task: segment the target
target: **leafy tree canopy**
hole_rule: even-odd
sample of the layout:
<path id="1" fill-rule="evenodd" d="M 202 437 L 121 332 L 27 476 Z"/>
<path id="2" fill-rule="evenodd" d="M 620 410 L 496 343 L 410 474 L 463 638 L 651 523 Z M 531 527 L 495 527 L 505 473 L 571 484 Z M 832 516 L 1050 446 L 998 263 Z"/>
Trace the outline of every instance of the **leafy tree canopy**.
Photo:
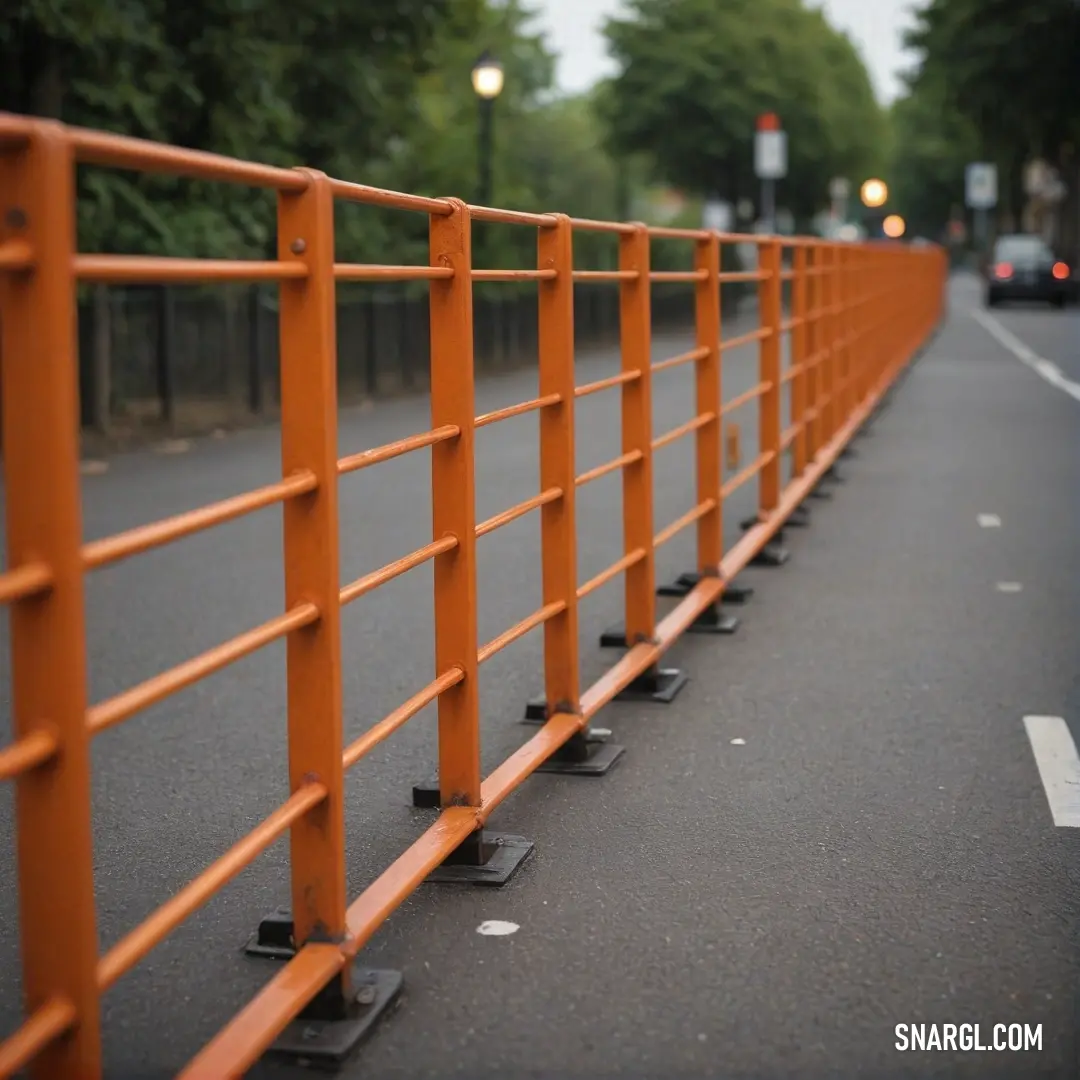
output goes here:
<path id="1" fill-rule="evenodd" d="M 621 152 L 648 152 L 662 178 L 695 193 L 719 192 L 732 200 L 757 194 L 752 148 L 756 119 L 763 112 L 777 112 L 788 135 L 789 169 L 778 199 L 805 219 L 823 205 L 831 176 L 844 175 L 859 180 L 882 164 L 884 122 L 866 71 L 851 41 L 830 25 L 820 11 L 807 8 L 800 0 L 630 0 L 625 15 L 608 21 L 606 34 L 621 71 L 613 80 L 605 103 L 614 143 Z"/>

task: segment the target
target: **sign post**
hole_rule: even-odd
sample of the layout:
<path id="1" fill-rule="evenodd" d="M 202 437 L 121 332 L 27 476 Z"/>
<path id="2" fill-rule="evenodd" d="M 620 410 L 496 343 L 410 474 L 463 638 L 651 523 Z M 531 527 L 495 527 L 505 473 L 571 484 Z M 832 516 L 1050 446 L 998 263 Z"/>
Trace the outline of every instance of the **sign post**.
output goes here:
<path id="1" fill-rule="evenodd" d="M 991 163 L 970 163 L 966 168 L 965 177 L 966 205 L 974 211 L 975 237 L 976 247 L 980 253 L 985 252 L 988 235 L 988 211 L 994 208 L 998 203 L 997 166 Z"/>
<path id="2" fill-rule="evenodd" d="M 786 133 L 781 130 L 779 119 L 774 113 L 766 113 L 758 117 L 754 151 L 755 173 L 762 183 L 762 210 L 761 217 L 766 233 L 771 235 L 776 233 L 775 181 L 786 176 L 787 168 L 787 148 Z"/>

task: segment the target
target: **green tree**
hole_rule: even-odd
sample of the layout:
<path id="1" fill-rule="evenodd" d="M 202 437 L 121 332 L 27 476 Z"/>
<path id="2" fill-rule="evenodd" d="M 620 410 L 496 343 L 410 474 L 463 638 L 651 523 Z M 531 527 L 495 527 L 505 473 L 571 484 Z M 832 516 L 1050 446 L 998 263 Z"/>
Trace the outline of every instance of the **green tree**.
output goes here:
<path id="1" fill-rule="evenodd" d="M 1071 147 L 1080 142 L 1080 112 L 1077 81 L 1080 70 L 1080 6 L 1072 0 L 1026 0 L 1021 7 L 1011 0 L 931 0 L 918 14 L 918 23 L 908 42 L 921 53 L 921 72 L 940 86 L 944 110 L 966 119 L 976 134 L 980 156 L 997 162 L 1001 171 L 1004 201 L 1015 217 L 1019 217 L 1022 201 L 1021 171 L 1025 161 L 1036 154 L 1060 165 L 1066 161 Z"/>
<path id="2" fill-rule="evenodd" d="M 789 138 L 789 173 L 779 190 L 779 200 L 805 219 L 823 204 L 831 175 L 859 175 L 881 160 L 883 122 L 865 70 L 851 42 L 831 26 L 819 11 L 807 9 L 800 0 L 630 0 L 626 16 L 609 20 L 606 30 L 612 52 L 622 69 L 611 85 L 607 113 L 615 146 L 623 153 L 648 151 L 662 179 L 696 193 L 718 192 L 733 200 L 757 194 L 758 184 L 753 175 L 752 146 L 756 117 L 766 111 L 778 112 Z"/>

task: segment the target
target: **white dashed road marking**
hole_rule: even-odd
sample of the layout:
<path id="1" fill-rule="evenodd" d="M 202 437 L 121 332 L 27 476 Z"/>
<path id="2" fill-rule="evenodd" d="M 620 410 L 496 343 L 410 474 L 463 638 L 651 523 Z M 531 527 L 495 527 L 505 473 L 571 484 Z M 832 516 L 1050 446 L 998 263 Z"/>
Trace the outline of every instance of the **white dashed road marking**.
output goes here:
<path id="1" fill-rule="evenodd" d="M 983 528 L 996 528 L 1001 527 L 1002 522 L 1000 516 L 993 514 L 979 514 L 977 518 L 979 526 Z"/>
<path id="2" fill-rule="evenodd" d="M 1033 751 L 1055 825 L 1059 827 L 1080 827 L 1080 758 L 1068 726 L 1061 716 L 1024 716 L 1024 723 Z"/>
<path id="3" fill-rule="evenodd" d="M 1038 355 L 1009 331 L 994 317 L 978 309 L 973 309 L 970 313 L 998 342 L 1019 360 L 1051 385 L 1067 394 L 1080 402 L 1080 384 L 1069 380 L 1056 364 Z"/>
<path id="4" fill-rule="evenodd" d="M 1018 582 L 1013 582 L 1003 581 L 996 584 L 997 591 L 1004 593 L 1018 593 L 1022 591 L 1022 584 Z"/>
<path id="5" fill-rule="evenodd" d="M 505 936 L 513 934 L 519 929 L 519 925 L 512 922 L 497 920 L 489 920 L 480 924 L 476 932 L 485 936 Z"/>

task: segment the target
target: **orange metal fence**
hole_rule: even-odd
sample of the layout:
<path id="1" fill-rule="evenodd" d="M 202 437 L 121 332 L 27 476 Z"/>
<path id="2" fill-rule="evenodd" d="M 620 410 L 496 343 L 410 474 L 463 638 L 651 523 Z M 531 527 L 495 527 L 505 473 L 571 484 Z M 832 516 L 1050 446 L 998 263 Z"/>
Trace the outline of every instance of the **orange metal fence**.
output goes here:
<path id="1" fill-rule="evenodd" d="M 301 168 L 289 171 L 0 113 L 0 312 L 8 570 L 0 574 L 0 601 L 10 606 L 15 740 L 0 753 L 0 777 L 16 783 L 17 858 L 26 1021 L 0 1048 L 0 1078 L 27 1066 L 32 1076 L 76 1080 L 101 1076 L 100 996 L 167 935 L 286 831 L 291 838 L 292 957 L 181 1074 L 215 1080 L 244 1073 L 298 1017 L 321 1023 L 331 1054 L 346 1047 L 397 989 L 393 977 L 357 982 L 355 957 L 391 912 L 433 871 L 507 867 L 521 855 L 483 831 L 491 814 L 534 770 L 551 761 L 587 762 L 606 752 L 588 739 L 590 719 L 628 686 L 664 695 L 663 653 L 688 628 L 720 624 L 718 604 L 738 572 L 754 559 L 779 559 L 774 537 L 820 481 L 941 318 L 946 261 L 940 250 L 728 235 L 507 211 L 369 188 Z M 279 282 L 283 479 L 270 486 L 89 544 L 81 541 L 75 305 L 78 282 L 207 281 Z M 97 948 L 90 818 L 90 739 L 169 695 L 282 637 L 287 641 L 289 797 L 273 814 L 104 954 Z M 83 578 L 91 571 L 276 503 L 284 516 L 285 608 L 281 616 L 107 700 L 87 703 Z M 215 261 L 76 253 L 74 182 L 77 162 L 273 188 L 278 199 L 278 258 L 266 261 Z M 338 459 L 335 372 L 335 283 L 375 279 L 431 282 L 431 429 L 400 441 Z M 435 678 L 350 745 L 343 742 L 340 609 L 429 559 L 434 562 Z M 343 775 L 369 751 L 433 701 L 438 707 L 438 820 L 350 905 L 346 898 Z M 339 580 L 338 478 L 426 446 L 432 455 L 433 540 L 399 560 L 342 587 Z M 476 416 L 472 354 L 472 282 L 535 279 L 539 290 L 539 394 L 532 401 Z M 544 720 L 538 731 L 488 777 L 481 776 L 477 667 L 518 638 L 544 627 Z M 535 509 L 541 513 L 543 603 L 539 610 L 484 645 L 477 642 L 476 539 Z M 531 410 L 540 413 L 540 492 L 486 521 L 475 521 L 474 431 Z M 426 214 L 431 225 L 429 266 L 353 265 L 334 261 L 334 201 L 359 202 Z M 573 281 L 618 281 L 621 307 L 622 371 L 584 386 L 574 383 Z M 578 584 L 574 495 L 579 487 L 618 469 L 623 478 L 624 552 L 608 569 Z M 578 603 L 620 573 L 625 581 L 625 653 L 595 684 L 579 687 Z M 604 466 L 575 474 L 574 408 L 577 398 L 610 390 L 622 394 L 622 453 Z M 661 362 L 651 361 L 650 283 L 683 280 L 696 290 L 696 346 Z M 695 506 L 659 530 L 653 518 L 653 454 L 679 438 L 696 439 Z M 478 270 L 471 262 L 470 222 L 507 222 L 537 231 L 536 269 Z M 651 384 L 654 375 L 684 364 L 695 369 L 696 414 L 666 434 L 652 431 Z M 655 550 L 691 525 L 696 528 L 698 566 L 671 590 L 682 597 L 667 616 L 656 616 Z M 755 460 L 723 482 L 723 418 L 756 402 L 761 442 Z M 720 288 L 734 280 L 757 282 L 760 326 L 722 342 Z M 754 388 L 727 401 L 721 391 L 721 353 L 749 341 L 760 343 L 760 376 Z M 736 545 L 723 552 L 724 499 L 757 476 L 760 510 Z M 573 235 L 588 229 L 617 235 L 619 270 L 574 269 Z M 650 244 L 656 238 L 683 239 L 694 251 L 693 271 L 650 271 Z M 757 270 L 721 273 L 720 246 L 735 241 L 757 245 Z M 784 334 L 790 334 L 790 364 L 782 363 Z M 791 282 L 787 316 L 782 303 L 783 283 Z"/>

